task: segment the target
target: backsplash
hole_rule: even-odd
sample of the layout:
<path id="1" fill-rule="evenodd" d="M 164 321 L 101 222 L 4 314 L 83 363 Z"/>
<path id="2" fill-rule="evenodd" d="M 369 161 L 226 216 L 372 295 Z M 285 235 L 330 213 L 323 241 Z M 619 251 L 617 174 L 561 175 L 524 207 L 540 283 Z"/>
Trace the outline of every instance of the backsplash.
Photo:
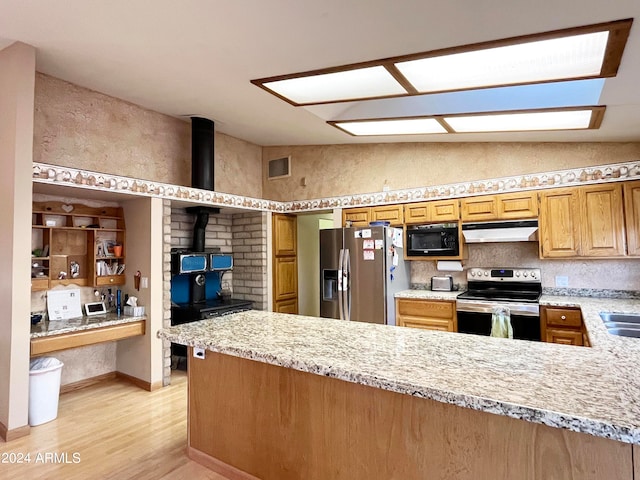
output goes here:
<path id="1" fill-rule="evenodd" d="M 541 260 L 538 256 L 538 242 L 516 242 L 510 243 L 476 244 L 468 245 L 469 257 L 463 261 L 464 272 L 439 272 L 434 261 L 411 261 L 411 285 L 428 285 L 432 275 L 452 274 L 455 283 L 466 284 L 466 270 L 471 267 L 524 267 L 541 268 L 543 288 L 556 289 L 555 276 L 568 276 L 568 289 L 616 290 L 635 291 L 640 290 L 640 259 L 618 259 L 604 260 L 582 259 L 571 260 L 549 259 Z"/>

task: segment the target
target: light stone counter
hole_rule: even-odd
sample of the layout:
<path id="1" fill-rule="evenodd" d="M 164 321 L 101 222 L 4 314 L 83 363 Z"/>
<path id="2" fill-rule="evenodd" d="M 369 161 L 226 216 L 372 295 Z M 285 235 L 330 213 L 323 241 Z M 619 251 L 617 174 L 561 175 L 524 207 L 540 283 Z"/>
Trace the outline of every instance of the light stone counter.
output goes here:
<path id="1" fill-rule="evenodd" d="M 640 445 L 640 340 L 615 337 L 607 333 L 597 314 L 601 311 L 640 312 L 640 301 L 544 296 L 542 304 L 581 307 L 593 347 L 589 348 L 361 323 L 258 311 L 244 312 L 218 318 L 162 329 L 157 335 L 173 342 L 343 380 L 469 408 Z"/>
<path id="2" fill-rule="evenodd" d="M 454 291 L 436 291 L 417 289 L 411 289 L 409 290 L 404 290 L 395 294 L 395 298 L 419 299 L 432 300 L 447 300 L 451 301 L 455 300 L 457 296 L 464 292 L 464 290 Z"/>
<path id="3" fill-rule="evenodd" d="M 146 316 L 133 316 L 117 315 L 116 312 L 92 316 L 86 316 L 62 320 L 58 320 L 42 321 L 35 325 L 31 325 L 31 331 L 30 338 L 36 338 L 71 333 L 80 331 L 112 326 L 146 320 Z"/>

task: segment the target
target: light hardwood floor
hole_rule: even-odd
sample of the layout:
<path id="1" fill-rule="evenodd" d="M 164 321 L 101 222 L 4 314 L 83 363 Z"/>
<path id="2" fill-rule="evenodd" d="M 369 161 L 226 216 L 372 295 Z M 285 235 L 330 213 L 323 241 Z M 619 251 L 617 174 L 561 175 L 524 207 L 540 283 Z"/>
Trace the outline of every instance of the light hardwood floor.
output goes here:
<path id="1" fill-rule="evenodd" d="M 175 372 L 172 381 L 172 385 L 150 393 L 119 379 L 105 381 L 93 386 L 61 395 L 58 418 L 51 422 L 31 428 L 30 435 L 8 443 L 0 443 L 0 480 L 45 479 L 103 479 L 194 480 L 198 479 L 229 480 L 188 459 L 186 455 L 187 435 L 187 382 L 185 372 Z M 15 464 L 17 458 L 30 453 L 30 464 Z M 51 458 L 57 453 L 56 464 Z M 79 454 L 79 462 L 74 463 Z"/>

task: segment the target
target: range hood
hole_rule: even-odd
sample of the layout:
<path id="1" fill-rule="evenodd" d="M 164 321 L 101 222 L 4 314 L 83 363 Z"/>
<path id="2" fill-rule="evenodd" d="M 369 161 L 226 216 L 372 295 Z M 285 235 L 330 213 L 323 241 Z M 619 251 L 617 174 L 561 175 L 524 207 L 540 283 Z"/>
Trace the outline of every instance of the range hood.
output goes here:
<path id="1" fill-rule="evenodd" d="M 518 242 L 537 241 L 538 220 L 518 220 L 516 221 L 504 221 L 492 222 L 470 223 L 462 223 L 462 232 L 466 242 L 467 243 Z"/>

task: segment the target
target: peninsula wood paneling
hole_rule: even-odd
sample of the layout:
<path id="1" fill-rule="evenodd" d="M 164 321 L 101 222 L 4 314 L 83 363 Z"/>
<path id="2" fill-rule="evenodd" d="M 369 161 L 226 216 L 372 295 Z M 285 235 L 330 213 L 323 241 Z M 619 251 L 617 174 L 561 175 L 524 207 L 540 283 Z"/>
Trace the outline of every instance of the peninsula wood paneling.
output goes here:
<path id="1" fill-rule="evenodd" d="M 640 256 L 640 181 L 625 182 L 624 187 L 625 212 L 627 239 L 628 254 L 631 256 Z"/>
<path id="2" fill-rule="evenodd" d="M 506 480 L 522 479 L 533 480 L 566 479 L 595 480 L 632 480 L 632 445 L 578 433 L 350 383 L 339 380 L 206 351 L 206 359 L 194 359 L 189 354 L 189 429 L 190 447 L 263 480 L 389 479 Z"/>

